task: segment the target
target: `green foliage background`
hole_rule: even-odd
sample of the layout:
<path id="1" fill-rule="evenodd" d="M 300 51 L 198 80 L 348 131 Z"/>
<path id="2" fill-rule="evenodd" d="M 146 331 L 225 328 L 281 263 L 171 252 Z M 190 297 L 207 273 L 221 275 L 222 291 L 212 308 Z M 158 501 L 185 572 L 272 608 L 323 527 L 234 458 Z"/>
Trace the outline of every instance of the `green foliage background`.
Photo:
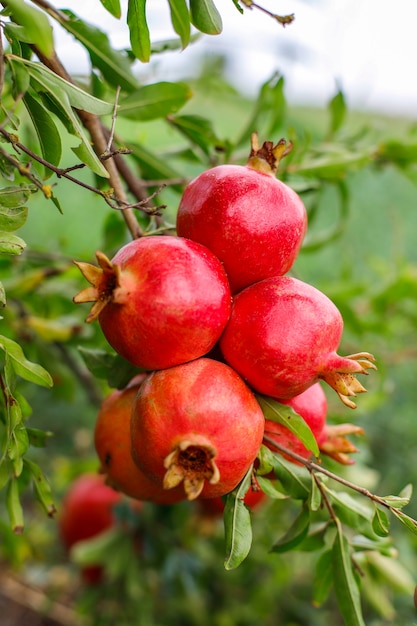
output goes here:
<path id="1" fill-rule="evenodd" d="M 69 484 L 79 473 L 97 468 L 92 436 L 98 405 L 115 381 L 89 375 L 78 348 L 108 349 L 97 326 L 84 325 L 85 310 L 72 304 L 72 297 L 83 285 L 72 259 L 92 261 L 97 248 L 110 255 L 131 237 L 117 209 L 99 195 L 60 177 L 44 178 L 46 170 L 34 161 L 32 172 L 42 187 L 25 199 L 29 210 L 17 234 L 28 245 L 22 254 L 0 256 L 1 278 L 7 300 L 1 323 L 1 335 L 20 344 L 29 363 L 17 359 L 24 371 L 15 371 L 2 355 L 3 380 L 9 380 L 22 412 L 22 430 L 29 430 L 30 442 L 17 437 L 14 456 L 1 458 L 0 558 L 3 564 L 43 588 L 46 598 L 68 600 L 87 624 L 215 626 L 362 624 L 409 624 L 416 620 L 413 600 L 416 536 L 394 517 L 389 537 L 381 533 L 372 550 L 356 548 L 356 567 L 336 568 L 342 577 L 335 582 L 347 592 L 326 594 L 329 564 L 317 553 L 314 532 L 301 541 L 301 532 L 281 555 L 270 549 L 291 527 L 301 508 L 297 498 L 271 500 L 265 508 L 252 512 L 253 542 L 248 558 L 234 571 L 224 570 L 224 532 L 222 520 L 206 519 L 192 502 L 164 508 L 147 505 L 139 519 L 122 508 L 118 513 L 124 525 L 68 559 L 59 543 L 56 521 L 44 514 L 53 501 L 58 509 Z M 133 151 L 125 158 L 138 179 L 154 181 L 147 190 L 157 193 L 154 204 L 165 204 L 164 226 L 172 227 L 183 184 L 197 173 L 222 161 L 246 162 L 251 131 L 257 130 L 261 139 L 291 138 L 295 147 L 279 168 L 279 176 L 300 193 L 309 211 L 309 233 L 292 273 L 326 293 L 340 308 L 346 325 L 340 352 L 346 354 L 367 350 L 376 355 L 379 370 L 366 380 L 368 393 L 360 396 L 354 415 L 329 391 L 329 421 L 336 424 L 351 421 L 366 429 L 353 465 L 342 468 L 325 459 L 322 464 L 349 481 L 378 494 L 399 494 L 405 485 L 417 483 L 415 420 L 417 253 L 412 225 L 417 204 L 415 122 L 347 111 L 343 93 L 337 93 L 326 110 L 287 106 L 284 76 L 272 76 L 253 103 L 234 90 L 223 78 L 221 58 L 202 66 L 200 76 L 174 84 L 140 85 L 131 70 L 129 56 L 120 64 L 119 52 L 111 49 L 101 33 L 84 32 L 85 26 L 70 15 L 70 23 L 56 19 L 89 49 L 95 72 L 80 85 L 107 103 L 114 103 L 116 85 L 123 80 L 116 130 L 119 145 Z M 21 2 L 5 2 L 6 9 L 26 31 L 16 33 L 10 25 L 8 60 L 2 100 L 2 130 L 18 132 L 20 142 L 61 168 L 72 167 L 78 158 L 90 167 L 78 171 L 77 179 L 102 191 L 107 183 L 98 176 L 102 163 L 86 152 L 84 135 L 74 131 L 73 109 L 63 96 L 54 109 L 47 103 L 55 82 L 42 100 L 35 93 L 40 81 L 28 42 L 49 55 L 48 38 L 37 39 L 49 28 L 42 16 L 33 33 L 20 19 Z M 190 42 L 189 16 L 203 33 L 221 27 L 210 2 L 181 3 L 175 29 L 184 47 Z M 352 501 L 341 503 L 339 513 L 351 545 L 358 545 L 364 525 L 364 496 L 352 495 Z M 87 590 L 79 584 L 78 567 L 93 557 L 103 559 L 110 583 Z M 33 123 L 34 101 L 55 124 L 60 138 L 41 148 Z M 146 24 L 138 18 L 132 31 L 131 54 L 146 62 L 152 47 L 144 35 Z M 34 181 L 11 171 L 4 154 L 1 160 L 2 188 Z M 134 208 L 141 228 L 151 231 L 159 227 L 156 219 Z M 42 469 L 42 490 L 34 499 L 29 488 L 36 473 L 31 463 Z M 12 104 L 22 83 L 29 89 L 26 107 Z M 131 542 L 137 532 L 144 548 L 132 559 Z M 355 605 L 356 578 L 360 579 L 362 610 Z M 417 517 L 417 503 L 412 496 L 406 510 L 410 517 Z M 33 369 L 36 362 L 51 374 L 54 385 L 49 389 L 47 374 Z M 103 56 L 98 59 L 90 41 L 102 43 Z M 9 525 L 24 523 L 24 534 L 15 535 Z M 110 127 L 112 106 L 99 117 Z M 116 16 L 119 2 L 102 2 Z M 130 2 L 130 15 L 141 10 L 141 2 Z M 160 109 L 148 105 L 155 92 L 160 100 Z M 41 185 L 53 183 L 51 199 Z M 3 150 L 10 147 L 10 138 L 3 133 Z M 36 373 L 46 386 L 32 384 Z M 3 416 L 2 440 L 4 444 L 7 419 Z M 313 606 L 312 598 L 323 599 L 320 608 Z M 162 191 L 157 181 L 172 181 Z M 339 536 L 343 553 L 344 530 Z M 12 124 L 5 119 L 13 111 Z"/>

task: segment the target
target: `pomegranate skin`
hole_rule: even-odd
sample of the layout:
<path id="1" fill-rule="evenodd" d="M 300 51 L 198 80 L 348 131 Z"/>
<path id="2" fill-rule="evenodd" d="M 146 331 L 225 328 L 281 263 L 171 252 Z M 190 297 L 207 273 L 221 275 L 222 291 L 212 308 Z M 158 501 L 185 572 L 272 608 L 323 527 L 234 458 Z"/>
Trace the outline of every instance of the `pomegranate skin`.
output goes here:
<path id="1" fill-rule="evenodd" d="M 159 484 L 169 489 L 182 484 L 188 499 L 222 496 L 235 488 L 246 473 L 257 456 L 262 441 L 264 426 L 264 417 L 260 407 L 253 394 L 234 370 L 222 363 L 206 358 L 201 358 L 189 363 L 153 373 L 142 385 L 136 398 L 132 412 L 131 427 L 132 449 L 133 458 L 143 472 Z"/>
<path id="2" fill-rule="evenodd" d="M 300 394 L 321 378 L 334 388 L 343 402 L 352 408 L 356 406 L 349 398 L 365 390 L 355 377 L 357 373 L 365 374 L 367 369 L 375 369 L 373 356 L 368 353 L 360 353 L 346 357 L 339 356 L 336 351 L 339 345 L 343 330 L 343 319 L 338 309 L 328 297 L 316 288 L 295 278 L 282 276 L 266 279 L 245 289 L 235 297 L 230 319 L 220 340 L 220 348 L 226 362 L 240 374 L 255 391 L 283 401 Z"/>
<path id="3" fill-rule="evenodd" d="M 172 504 L 185 499 L 183 489 L 164 490 L 144 474 L 134 462 L 131 455 L 130 424 L 132 407 L 140 386 L 146 378 L 146 374 L 139 374 L 124 389 L 112 391 L 103 401 L 97 416 L 94 433 L 95 448 L 100 461 L 101 471 L 105 476 L 106 484 L 130 497 L 140 501 L 149 501 L 159 504 Z"/>
<path id="4" fill-rule="evenodd" d="M 86 263 L 77 263 L 82 273 L 93 286 L 83 290 L 73 300 L 78 303 L 90 301 L 95 302 L 87 321 L 92 321 L 97 317 L 107 341 L 118 353 L 135 366 L 150 370 L 167 368 L 202 356 L 211 350 L 219 338 L 229 318 L 231 307 L 231 295 L 227 276 L 221 262 L 205 247 L 198 243 L 178 237 L 168 236 L 150 236 L 132 241 L 120 249 L 110 262 L 102 253 L 96 253 L 101 269 Z"/>
<path id="5" fill-rule="evenodd" d="M 289 187 L 272 174 L 259 171 L 247 165 L 227 165 L 217 166 L 204 172 L 188 184 L 181 199 L 177 215 L 177 231 L 178 235 L 197 241 L 208 248 L 223 262 L 230 281 L 231 291 L 235 293 L 252 284 L 270 276 L 282 275 L 289 271 L 299 252 L 307 227 L 307 214 L 300 197 Z"/>
<path id="6" fill-rule="evenodd" d="M 319 445 L 325 438 L 325 432 L 327 412 L 327 398 L 319 382 L 317 382 L 300 394 L 288 400 L 281 400 L 282 404 L 288 405 L 292 407 L 296 413 L 300 415 L 309 426 L 315 438 Z M 307 459 L 311 458 L 312 454 L 304 445 L 291 431 L 282 424 L 266 419 L 264 436 L 274 441 L 278 444 Z M 292 463 L 301 464 L 300 462 L 278 450 L 279 453 Z M 264 440 L 265 445 L 275 452 L 276 450 L 268 440 Z"/>

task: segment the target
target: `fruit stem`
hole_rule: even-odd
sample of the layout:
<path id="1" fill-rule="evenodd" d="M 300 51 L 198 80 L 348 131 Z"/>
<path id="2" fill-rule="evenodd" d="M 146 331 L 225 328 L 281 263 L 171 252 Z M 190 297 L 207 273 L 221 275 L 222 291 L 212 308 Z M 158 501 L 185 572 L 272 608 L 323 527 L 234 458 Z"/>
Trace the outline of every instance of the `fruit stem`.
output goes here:
<path id="1" fill-rule="evenodd" d="M 280 160 L 288 154 L 292 149 L 293 145 L 291 141 L 287 142 L 284 138 L 280 139 L 274 147 L 273 141 L 265 141 L 261 147 L 259 147 L 258 133 L 254 132 L 251 135 L 251 151 L 246 165 L 251 168 L 257 171 L 272 175 L 275 175 L 278 169 Z"/>

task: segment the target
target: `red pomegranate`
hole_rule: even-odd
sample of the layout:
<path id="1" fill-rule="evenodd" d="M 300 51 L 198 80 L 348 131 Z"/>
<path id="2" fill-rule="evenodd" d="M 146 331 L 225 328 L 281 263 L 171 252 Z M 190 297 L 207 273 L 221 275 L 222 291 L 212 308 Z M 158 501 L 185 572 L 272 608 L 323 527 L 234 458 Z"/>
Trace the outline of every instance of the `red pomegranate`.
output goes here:
<path id="1" fill-rule="evenodd" d="M 191 362 L 151 374 L 142 385 L 136 398 L 132 412 L 131 430 L 133 458 L 143 472 L 165 488 L 170 489 L 182 485 L 189 501 L 197 498 L 200 494 L 204 497 L 214 497 L 226 494 L 239 483 L 255 459 L 262 442 L 264 426 L 264 417 L 260 407 L 253 394 L 234 370 L 222 363 L 206 358 L 202 358 Z"/>
<path id="2" fill-rule="evenodd" d="M 69 488 L 63 500 L 60 515 L 58 519 L 60 536 L 64 545 L 67 550 L 80 541 L 92 538 L 110 528 L 114 523 L 113 507 L 122 501 L 123 496 L 104 483 L 104 476 L 92 474 L 83 474 L 76 478 Z M 101 565 L 93 565 L 82 568 L 83 580 L 91 585 L 101 581 L 103 571 Z"/>
<path id="3" fill-rule="evenodd" d="M 107 484 L 129 496 L 141 501 L 151 501 L 158 504 L 170 504 L 186 499 L 183 489 L 178 488 L 167 491 L 146 476 L 133 461 L 131 451 L 130 424 L 132 407 L 141 384 L 146 378 L 146 374 L 140 374 L 133 379 L 127 387 L 121 390 L 115 390 L 106 397 L 101 406 L 96 421 L 94 435 L 95 446 L 101 465 L 101 471 L 105 476 Z"/>
<path id="4" fill-rule="evenodd" d="M 226 274 L 220 261 L 205 247 L 195 242 L 172 236 L 150 236 L 132 241 L 120 249 L 111 261 L 101 251 L 96 254 L 100 267 L 81 262 L 75 263 L 92 286 L 81 291 L 74 299 L 75 303 L 94 302 L 86 321 L 90 322 L 97 318 L 108 342 L 119 354 L 136 366 L 150 370 L 167 368 L 199 357 L 205 354 L 215 345 L 229 318 L 231 306 L 230 290 Z"/>
<path id="5" fill-rule="evenodd" d="M 279 276 L 266 279 L 247 288 L 235 297 L 231 316 L 220 341 L 220 347 L 226 362 L 237 371 L 252 388 L 262 394 L 283 400 L 297 396 L 321 378 L 331 386 L 347 406 L 355 408 L 355 404 L 349 397 L 366 390 L 356 378 L 355 374 L 366 374 L 369 368 L 375 369 L 374 358 L 370 353 L 359 353 L 344 357 L 337 354 L 343 330 L 343 319 L 338 309 L 328 297 L 313 286 L 292 277 Z"/>
<path id="6" fill-rule="evenodd" d="M 310 428 L 319 446 L 322 440 L 325 436 L 324 431 L 326 423 L 327 411 L 327 398 L 319 382 L 315 383 L 302 393 L 290 399 L 281 401 L 283 404 L 291 406 L 297 414 L 303 418 Z M 265 420 L 264 444 L 273 450 L 275 449 L 270 440 L 309 460 L 312 454 L 304 445 L 286 426 L 268 419 Z M 280 453 L 289 461 L 299 464 L 294 458 L 283 453 Z"/>
<path id="7" fill-rule="evenodd" d="M 205 171 L 188 184 L 181 199 L 177 215 L 177 234 L 206 245 L 224 264 L 233 294 L 267 277 L 285 274 L 292 266 L 300 249 L 307 227 L 307 217 L 305 208 L 299 196 L 289 187 L 275 177 L 279 161 L 288 148 L 284 139 L 274 146 L 272 142 L 266 142 L 259 148 L 256 133 L 252 137 L 252 149 L 246 165 L 221 165 Z"/>

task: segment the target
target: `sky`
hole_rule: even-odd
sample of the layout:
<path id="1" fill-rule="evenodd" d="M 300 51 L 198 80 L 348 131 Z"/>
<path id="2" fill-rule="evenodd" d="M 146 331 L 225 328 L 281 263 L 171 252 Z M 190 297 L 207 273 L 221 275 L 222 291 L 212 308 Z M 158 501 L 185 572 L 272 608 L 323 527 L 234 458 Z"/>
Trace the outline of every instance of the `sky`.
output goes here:
<path id="1" fill-rule="evenodd" d="M 232 0 L 216 0 L 223 19 L 223 33 L 217 36 L 206 36 L 182 52 L 170 53 L 154 60 L 149 67 L 138 64 L 138 73 L 149 79 L 174 80 L 187 76 L 203 57 L 212 54 L 225 54 L 228 60 L 227 67 L 229 79 L 245 93 L 255 94 L 261 84 L 277 71 L 286 78 L 286 97 L 290 102 L 323 105 L 334 95 L 338 87 L 342 88 L 350 107 L 417 117 L 417 75 L 415 68 L 417 57 L 417 38 L 415 34 L 417 13 L 417 3 L 413 0 L 336 0 L 256 0 L 259 4 L 279 14 L 295 13 L 295 21 L 285 29 L 265 14 L 257 10 L 245 10 L 243 16 L 235 9 Z M 121 20 L 116 20 L 105 11 L 98 0 L 54 0 L 50 3 L 57 8 L 70 8 L 80 16 L 106 31 L 114 45 L 121 48 L 129 46 L 126 22 L 126 0 L 121 0 L 124 11 Z M 151 33 L 155 40 L 168 38 L 174 35 L 170 22 L 167 0 L 148 0 L 147 10 Z M 89 65 L 86 57 L 72 39 L 56 29 L 56 39 L 59 53 L 64 63 L 70 71 L 81 71 Z"/>

